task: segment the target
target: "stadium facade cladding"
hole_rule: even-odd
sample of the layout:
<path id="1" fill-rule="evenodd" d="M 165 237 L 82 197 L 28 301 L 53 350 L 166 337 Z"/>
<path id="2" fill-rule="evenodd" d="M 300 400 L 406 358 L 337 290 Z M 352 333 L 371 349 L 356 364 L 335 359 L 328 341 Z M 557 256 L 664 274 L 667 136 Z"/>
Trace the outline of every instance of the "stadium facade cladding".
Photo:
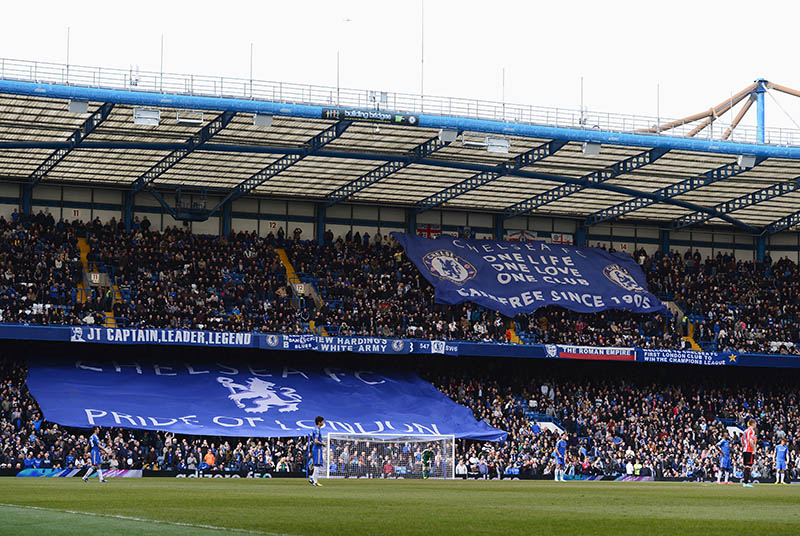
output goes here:
<path id="1" fill-rule="evenodd" d="M 778 251 L 793 255 L 800 251 L 795 232 L 784 232 L 800 223 L 800 132 L 740 126 L 722 136 L 689 137 L 684 129 L 648 134 L 655 119 L 621 115 L 581 113 L 530 106 L 220 78 L 120 71 L 0 59 L 0 117 L 14 126 L 0 135 L 0 204 L 5 212 L 15 206 L 26 212 L 56 200 L 36 200 L 38 185 L 119 190 L 119 201 L 105 204 L 102 218 L 115 211 L 128 224 L 136 214 L 160 212 L 162 218 L 197 222 L 199 228 L 229 232 L 234 220 L 274 220 L 268 211 L 242 209 L 240 198 L 285 200 L 309 203 L 313 208 L 279 222 L 288 234 L 294 225 L 320 240 L 326 227 L 348 225 L 340 213 L 341 203 L 403 209 L 402 229 L 413 230 L 424 224 L 446 232 L 468 227 L 485 237 L 504 238 L 514 231 L 548 231 L 540 220 L 551 219 L 550 231 L 569 233 L 577 244 L 619 243 L 645 247 L 696 246 L 713 250 L 751 251 L 754 259 Z M 196 211 L 183 210 L 163 197 L 179 188 L 203 191 L 203 207 Z M 158 110 L 155 128 L 130 128 L 135 109 Z M 376 219 L 351 216 L 349 226 L 375 228 Z M 89 104 L 86 115 L 67 112 L 67 101 Z M 268 118 L 269 127 L 254 127 L 253 114 Z M 156 200 L 158 209 L 140 201 L 139 191 Z M 445 213 L 468 213 L 450 224 Z M 471 224 L 469 213 L 487 216 Z M 645 231 L 619 232 L 626 227 Z M 755 143 L 762 135 L 769 143 Z"/>

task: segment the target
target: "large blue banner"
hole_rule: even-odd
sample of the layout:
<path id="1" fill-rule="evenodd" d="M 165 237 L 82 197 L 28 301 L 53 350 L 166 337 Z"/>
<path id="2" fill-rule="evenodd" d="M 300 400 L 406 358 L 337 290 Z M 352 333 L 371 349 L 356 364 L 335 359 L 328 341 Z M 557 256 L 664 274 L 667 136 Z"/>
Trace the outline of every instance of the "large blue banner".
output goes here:
<path id="1" fill-rule="evenodd" d="M 288 366 L 257 366 L 246 363 L 204 363 L 136 361 L 99 363 L 63 358 L 31 359 L 27 385 L 49 421 L 68 426 L 82 427 L 101 426 L 170 431 L 181 434 L 262 437 L 305 436 L 314 426 L 315 416 L 326 417 L 327 431 L 352 433 L 445 435 L 491 441 L 504 440 L 507 434 L 475 419 L 469 409 L 456 403 L 413 373 L 339 369 L 292 368 Z"/>
<path id="2" fill-rule="evenodd" d="M 469 301 L 494 309 L 509 317 L 532 312 L 542 306 L 557 305 L 579 312 L 596 312 L 608 309 L 623 309 L 639 313 L 651 313 L 665 310 L 665 306 L 647 290 L 645 277 L 640 268 L 630 256 L 624 253 L 611 253 L 595 248 L 582 248 L 538 242 L 516 242 L 485 240 L 471 240 L 449 237 L 426 239 L 415 235 L 393 232 L 392 236 L 404 247 L 405 252 L 435 289 L 436 300 L 440 303 L 453 304 Z"/>

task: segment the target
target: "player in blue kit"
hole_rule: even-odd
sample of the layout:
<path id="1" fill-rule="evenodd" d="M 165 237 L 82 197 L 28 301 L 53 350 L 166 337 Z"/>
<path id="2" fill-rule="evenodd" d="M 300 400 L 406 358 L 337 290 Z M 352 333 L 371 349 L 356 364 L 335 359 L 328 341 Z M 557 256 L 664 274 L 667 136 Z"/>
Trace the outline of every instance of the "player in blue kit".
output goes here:
<path id="1" fill-rule="evenodd" d="M 84 482 L 88 483 L 88 477 L 92 474 L 93 470 L 97 470 L 100 482 L 103 483 L 107 482 L 103 475 L 103 472 L 101 466 L 102 462 L 101 449 L 103 446 L 98 435 L 100 431 L 100 427 L 95 427 L 92 435 L 89 440 L 90 456 L 90 461 L 91 465 L 86 474 L 82 478 Z"/>
<path id="2" fill-rule="evenodd" d="M 554 472 L 554 480 L 564 482 L 567 444 L 566 440 L 568 436 L 564 433 L 556 444 L 556 447 L 553 453 L 553 458 L 554 456 L 556 466 Z"/>
<path id="3" fill-rule="evenodd" d="M 318 415 L 315 419 L 315 428 L 308 434 L 307 459 L 308 479 L 311 484 L 315 486 L 321 486 L 318 481 L 319 475 L 322 469 L 323 461 L 323 454 L 324 444 L 321 430 L 325 424 L 324 418 Z"/>
<path id="4" fill-rule="evenodd" d="M 788 449 L 785 439 L 781 439 L 775 450 L 776 476 L 776 484 L 786 484 L 785 479 L 785 475 L 787 467 Z"/>
<path id="5" fill-rule="evenodd" d="M 717 476 L 717 483 L 721 484 L 722 476 L 724 472 L 724 483 L 728 484 L 731 471 L 730 442 L 729 435 L 726 431 L 722 439 L 715 445 L 720 452 L 719 469 Z"/>

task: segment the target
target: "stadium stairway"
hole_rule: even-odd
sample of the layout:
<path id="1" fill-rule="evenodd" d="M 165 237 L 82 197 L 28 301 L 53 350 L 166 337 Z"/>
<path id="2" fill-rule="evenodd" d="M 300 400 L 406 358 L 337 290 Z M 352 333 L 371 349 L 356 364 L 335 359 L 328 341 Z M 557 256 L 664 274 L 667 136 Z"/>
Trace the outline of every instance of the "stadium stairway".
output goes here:
<path id="1" fill-rule="evenodd" d="M 694 324 L 690 321 L 687 322 L 688 330 L 688 336 L 681 337 L 683 340 L 689 343 L 693 351 L 704 351 L 699 345 L 694 338 Z M 684 318 L 685 315 L 682 309 L 673 301 L 663 301 L 667 308 L 673 315 L 679 319 Z"/>
<path id="2" fill-rule="evenodd" d="M 77 285 L 78 290 L 77 297 L 81 304 L 87 302 L 88 290 L 88 254 L 91 249 L 86 239 L 84 238 L 78 238 L 78 246 L 80 253 L 81 262 L 83 269 L 81 281 Z"/>
<path id="3" fill-rule="evenodd" d="M 87 302 L 89 286 L 88 284 L 89 272 L 89 268 L 88 255 L 91 250 L 91 247 L 85 238 L 78 238 L 78 245 L 80 253 L 81 262 L 83 269 L 83 276 L 81 282 L 77 285 L 78 289 L 78 299 L 83 303 Z M 116 327 L 116 320 L 112 309 L 111 311 L 104 311 L 104 327 Z M 113 293 L 112 306 L 119 300 L 121 300 L 121 293 L 118 286 L 114 284 L 109 275 L 109 282 L 111 283 Z"/>
<path id="4" fill-rule="evenodd" d="M 276 248 L 276 252 L 285 269 L 287 280 L 293 289 L 299 284 L 304 284 L 305 294 L 310 296 L 314 301 L 318 308 L 323 305 L 322 299 L 312 284 L 308 283 L 303 283 L 298 276 L 284 248 Z M 312 319 L 309 323 L 309 327 L 312 333 L 316 333 L 316 328 L 315 323 Z M 323 336 L 328 336 L 327 330 L 323 327 L 319 327 L 319 334 Z"/>
<path id="5" fill-rule="evenodd" d="M 517 335 L 516 330 L 516 322 L 512 321 L 509 321 L 510 327 L 509 325 L 509 330 L 511 335 L 510 342 L 514 344 L 521 344 L 520 337 Z"/>
<path id="6" fill-rule="evenodd" d="M 116 320 L 113 315 L 113 312 L 107 312 L 107 311 L 103 313 L 105 318 L 104 321 L 104 327 L 107 327 L 111 328 L 116 327 Z"/>
<path id="7" fill-rule="evenodd" d="M 688 336 L 682 338 L 686 341 L 691 345 L 691 349 L 694 351 L 704 351 L 695 340 L 694 337 L 694 325 L 692 322 L 688 322 Z"/>

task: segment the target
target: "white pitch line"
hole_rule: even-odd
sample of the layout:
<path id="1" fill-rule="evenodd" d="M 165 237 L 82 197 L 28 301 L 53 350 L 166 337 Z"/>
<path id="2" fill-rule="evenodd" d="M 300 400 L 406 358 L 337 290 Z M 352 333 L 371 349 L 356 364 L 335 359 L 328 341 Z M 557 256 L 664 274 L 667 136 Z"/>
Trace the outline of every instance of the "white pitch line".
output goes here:
<path id="1" fill-rule="evenodd" d="M 195 528 L 227 532 L 243 534 L 248 534 L 272 536 L 289 536 L 284 533 L 277 533 L 261 531 L 256 531 L 244 529 L 223 527 L 204 524 L 199 524 L 152 519 L 131 516 L 112 514 L 68 510 L 16 504 L 0 503 L 0 507 L 15 508 L 71 514 L 122 520 L 167 525 L 189 528 Z"/>

